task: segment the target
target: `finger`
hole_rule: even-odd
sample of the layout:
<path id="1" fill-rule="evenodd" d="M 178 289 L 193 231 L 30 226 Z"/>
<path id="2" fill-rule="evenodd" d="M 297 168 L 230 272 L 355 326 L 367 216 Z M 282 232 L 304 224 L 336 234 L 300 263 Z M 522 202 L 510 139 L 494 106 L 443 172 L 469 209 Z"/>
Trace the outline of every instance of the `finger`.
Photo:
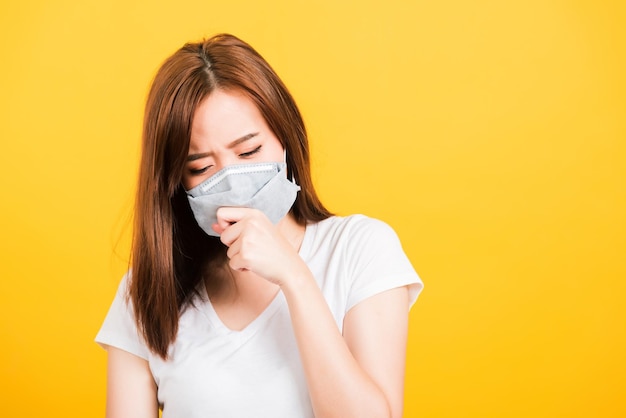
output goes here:
<path id="1" fill-rule="evenodd" d="M 237 214 L 232 213 L 229 209 L 235 209 L 228 207 L 222 207 L 217 209 L 216 215 L 217 221 L 213 228 L 216 232 L 220 231 L 220 235 L 227 228 L 241 219 L 241 217 L 233 216 Z"/>
<path id="2" fill-rule="evenodd" d="M 240 210 L 246 208 L 230 207 L 220 207 L 216 212 L 217 223 L 212 225 L 213 230 L 220 236 L 220 240 L 226 245 L 230 247 L 231 243 L 238 237 L 237 229 L 232 230 L 231 227 L 241 220 L 245 215 L 245 211 Z M 228 230 L 232 231 L 229 233 L 224 234 Z"/>
<path id="3" fill-rule="evenodd" d="M 234 240 L 228 247 L 227 252 L 227 256 L 230 260 L 234 258 L 240 253 L 241 249 L 241 240 Z"/>
<path id="4" fill-rule="evenodd" d="M 229 267 L 234 270 L 241 271 L 249 271 L 249 268 L 240 254 L 236 254 L 233 258 L 229 260 Z"/>
<path id="5" fill-rule="evenodd" d="M 249 214 L 252 209 L 248 208 L 240 207 L 228 207 L 227 206 L 218 208 L 216 215 L 218 224 L 224 229 L 230 225 L 239 221 L 243 218 Z"/>
<path id="6" fill-rule="evenodd" d="M 218 223 L 214 223 L 212 226 L 212 229 L 215 230 L 213 231 L 219 235 L 220 237 L 224 230 Z"/>
<path id="7" fill-rule="evenodd" d="M 231 269 L 241 271 L 246 271 L 250 270 L 250 261 L 246 259 L 244 255 L 241 251 L 241 240 L 236 240 L 233 245 L 229 247 L 226 253 L 228 257 L 228 264 Z"/>
<path id="8" fill-rule="evenodd" d="M 220 235 L 220 239 L 222 243 L 229 247 L 240 237 L 243 226 L 243 221 L 238 223 L 234 223 L 229 225 L 222 230 Z M 219 225 L 218 228 L 222 228 Z"/>

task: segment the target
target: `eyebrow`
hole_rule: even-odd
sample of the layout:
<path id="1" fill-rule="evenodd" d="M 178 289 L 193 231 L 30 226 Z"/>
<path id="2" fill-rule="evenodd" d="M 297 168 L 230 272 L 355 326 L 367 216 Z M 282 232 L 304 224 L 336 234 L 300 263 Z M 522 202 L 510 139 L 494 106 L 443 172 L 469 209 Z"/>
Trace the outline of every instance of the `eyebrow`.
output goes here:
<path id="1" fill-rule="evenodd" d="M 227 148 L 231 149 L 251 139 L 259 134 L 258 132 L 253 132 L 255 133 L 250 133 L 233 141 L 227 145 Z M 189 154 L 187 157 L 187 162 L 195 161 L 196 160 L 210 156 L 214 153 L 211 152 L 204 152 L 206 153 L 201 153 Z"/>

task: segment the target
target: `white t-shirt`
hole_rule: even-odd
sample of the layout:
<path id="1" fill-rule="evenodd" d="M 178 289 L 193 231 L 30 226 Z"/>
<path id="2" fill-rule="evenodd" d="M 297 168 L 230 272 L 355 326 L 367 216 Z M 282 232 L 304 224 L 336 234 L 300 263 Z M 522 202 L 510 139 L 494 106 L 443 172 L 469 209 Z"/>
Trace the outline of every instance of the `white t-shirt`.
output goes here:
<path id="1" fill-rule="evenodd" d="M 158 399 L 163 409 L 163 418 L 184 417 L 246 418 L 250 417 L 287 418 L 314 417 L 284 294 L 280 292 L 260 315 L 241 331 L 230 330 L 220 320 L 208 298 L 203 285 L 199 294 L 181 316 L 176 340 L 170 347 L 168 360 L 164 361 L 148 349 L 135 326 L 132 310 L 125 302 L 126 283 L 124 279 L 96 339 L 98 343 L 117 347 L 147 360 L 158 387 Z M 351 308 L 368 297 L 396 287 L 409 286 L 410 301 L 407 311 L 415 301 L 422 288 L 422 283 L 406 256 L 394 231 L 386 223 L 361 215 L 346 217 L 332 217 L 318 223 L 308 224 L 299 253 L 308 265 L 320 287 L 338 326 L 342 330 L 344 317 Z"/>

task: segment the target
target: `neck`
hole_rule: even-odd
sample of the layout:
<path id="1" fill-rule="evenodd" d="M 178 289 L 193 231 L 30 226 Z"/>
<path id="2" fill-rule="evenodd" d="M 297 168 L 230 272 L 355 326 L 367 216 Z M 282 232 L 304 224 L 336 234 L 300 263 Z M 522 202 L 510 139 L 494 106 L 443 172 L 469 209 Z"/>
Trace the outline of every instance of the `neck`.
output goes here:
<path id="1" fill-rule="evenodd" d="M 302 225 L 297 222 L 291 213 L 290 213 L 278 222 L 277 227 L 282 236 L 298 251 L 299 251 L 301 245 L 304 237 L 305 225 Z"/>

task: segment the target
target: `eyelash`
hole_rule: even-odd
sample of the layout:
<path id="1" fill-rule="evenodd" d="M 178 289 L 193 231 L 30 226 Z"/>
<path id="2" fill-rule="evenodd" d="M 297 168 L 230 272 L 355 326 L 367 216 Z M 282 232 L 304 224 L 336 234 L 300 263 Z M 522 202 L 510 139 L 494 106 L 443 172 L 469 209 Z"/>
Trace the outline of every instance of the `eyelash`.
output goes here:
<path id="1" fill-rule="evenodd" d="M 253 155 L 258 153 L 261 149 L 262 146 L 260 144 L 259 146 L 252 150 L 251 151 L 240 154 L 239 156 L 245 158 L 253 156 Z"/>
<path id="2" fill-rule="evenodd" d="M 200 169 L 190 169 L 191 176 L 192 175 L 200 175 L 207 171 L 210 167 L 211 166 L 207 166 Z"/>
<path id="3" fill-rule="evenodd" d="M 262 146 L 260 144 L 259 146 L 252 150 L 244 153 L 239 154 L 239 157 L 246 158 L 252 157 L 254 155 L 261 151 Z M 191 175 L 200 175 L 205 173 L 212 166 L 208 166 L 200 169 L 191 169 L 190 171 Z"/>

